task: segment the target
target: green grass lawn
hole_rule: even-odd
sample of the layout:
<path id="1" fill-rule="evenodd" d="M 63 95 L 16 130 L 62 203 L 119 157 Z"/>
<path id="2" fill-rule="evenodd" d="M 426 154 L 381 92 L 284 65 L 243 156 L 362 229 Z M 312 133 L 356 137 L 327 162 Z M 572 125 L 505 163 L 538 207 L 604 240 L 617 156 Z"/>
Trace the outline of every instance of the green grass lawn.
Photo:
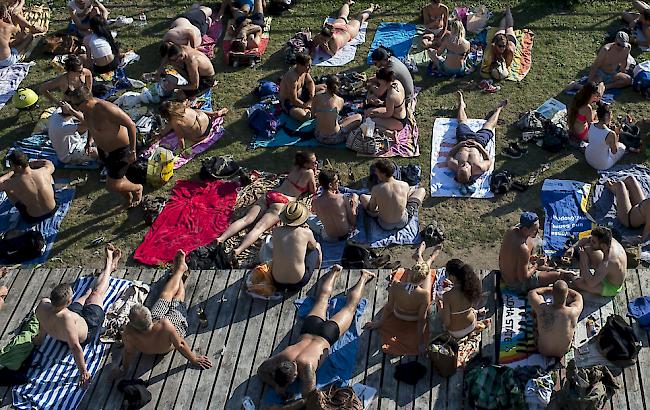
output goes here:
<path id="1" fill-rule="evenodd" d="M 481 118 L 505 97 L 511 102 L 502 115 L 502 123 L 497 130 L 497 169 L 507 168 L 522 176 L 539 168 L 540 164 L 551 161 L 553 166 L 526 193 L 511 193 L 493 200 L 426 199 L 421 214 L 421 225 L 434 218 L 446 225 L 448 240 L 445 244 L 445 256 L 462 257 L 481 268 L 496 267 L 498 247 L 503 230 L 514 222 L 522 209 L 537 210 L 541 216 L 540 189 L 543 178 L 561 178 L 594 181 L 597 175 L 575 151 L 568 150 L 552 155 L 534 146 L 522 160 L 512 160 L 500 155 L 501 148 L 520 134 L 513 124 L 521 113 L 535 108 L 550 97 L 555 97 L 568 104 L 569 98 L 560 94 L 565 84 L 581 76 L 592 62 L 607 30 L 620 26 L 619 13 L 630 5 L 624 1 L 589 1 L 573 10 L 553 5 L 552 0 L 511 1 L 516 28 L 527 28 L 534 31 L 533 68 L 522 83 L 505 82 L 499 94 L 480 94 L 476 86 L 480 80 L 477 74 L 461 80 L 443 80 L 427 76 L 421 72 L 414 74 L 415 84 L 423 89 L 419 95 L 416 116 L 420 130 L 421 157 L 414 159 L 397 159 L 399 164 L 416 163 L 423 168 L 423 184 L 428 185 L 429 176 L 431 128 L 435 117 L 455 117 L 455 90 L 464 89 L 470 117 Z M 305 27 L 316 29 L 326 15 L 335 13 L 341 3 L 337 1 L 300 0 L 291 12 L 273 20 L 270 43 L 262 63 L 253 69 L 234 69 L 224 66 L 220 53 L 214 60 L 219 83 L 214 91 L 215 107 L 228 107 L 232 111 L 226 118 L 226 134 L 207 155 L 231 154 L 245 166 L 275 172 L 289 169 L 295 148 L 245 151 L 251 135 L 243 115 L 245 108 L 255 102 L 250 92 L 260 79 L 277 79 L 286 69 L 281 51 L 283 44 L 296 32 Z M 49 262 L 49 266 L 100 266 L 103 253 L 87 246 L 93 239 L 102 236 L 120 247 L 131 256 L 148 229 L 139 210 L 116 214 L 119 197 L 107 193 L 94 172 L 57 171 L 56 176 L 75 178 L 88 175 L 87 183 L 78 186 L 75 200 L 63 224 Z M 157 68 L 159 41 L 172 18 L 192 3 L 186 2 L 134 2 L 106 0 L 112 18 L 122 14 L 136 18 L 143 9 L 149 18 L 147 27 L 125 27 L 120 29 L 118 38 L 123 50 L 134 49 L 142 58 L 127 68 L 128 77 L 135 78 Z M 359 47 L 355 61 L 342 69 L 373 72 L 364 62 L 377 25 L 381 21 L 417 22 L 424 0 L 415 3 L 392 0 L 381 3 L 382 9 L 370 19 L 367 42 Z M 28 136 L 36 121 L 27 114 L 19 115 L 9 102 L 0 113 L 0 149 L 4 153 L 14 140 Z M 339 169 L 352 168 L 356 177 L 365 176 L 372 159 L 358 158 L 351 151 L 320 148 L 315 151 L 321 160 L 327 158 Z M 650 105 L 631 90 L 625 90 L 614 106 L 615 115 L 628 112 L 639 118 L 646 116 Z M 37 51 L 31 55 L 36 64 L 22 85 L 33 88 L 59 73 L 50 66 L 50 59 Z M 67 10 L 62 0 L 56 0 L 50 31 L 62 28 L 67 24 Z M 196 159 L 175 173 L 174 180 L 195 178 L 201 163 Z M 491 23 L 498 24 L 504 2 L 482 1 L 496 15 Z M 626 156 L 622 162 L 647 162 L 644 154 Z M 351 8 L 354 15 L 369 3 L 359 2 Z M 172 181 L 155 193 L 165 194 L 174 186 Z M 313 74 L 320 75 L 334 70 L 314 67 Z M 636 50 L 632 53 L 639 61 L 649 58 Z M 396 248 L 390 252 L 403 256 L 407 250 Z M 461 3 L 446 3 L 451 7 Z M 43 99 L 41 108 L 48 104 Z M 649 131 L 646 123 L 643 132 Z"/>

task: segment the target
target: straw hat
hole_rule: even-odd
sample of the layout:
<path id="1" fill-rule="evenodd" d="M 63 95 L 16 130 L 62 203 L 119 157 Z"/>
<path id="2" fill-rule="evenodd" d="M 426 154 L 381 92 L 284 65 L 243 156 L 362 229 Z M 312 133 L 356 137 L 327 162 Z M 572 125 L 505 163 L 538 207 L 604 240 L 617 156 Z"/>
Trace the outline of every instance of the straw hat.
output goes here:
<path id="1" fill-rule="evenodd" d="M 309 216 L 309 212 L 306 206 L 300 202 L 292 201 L 287 204 L 280 213 L 279 218 L 285 225 L 290 226 L 299 226 L 305 223 Z"/>

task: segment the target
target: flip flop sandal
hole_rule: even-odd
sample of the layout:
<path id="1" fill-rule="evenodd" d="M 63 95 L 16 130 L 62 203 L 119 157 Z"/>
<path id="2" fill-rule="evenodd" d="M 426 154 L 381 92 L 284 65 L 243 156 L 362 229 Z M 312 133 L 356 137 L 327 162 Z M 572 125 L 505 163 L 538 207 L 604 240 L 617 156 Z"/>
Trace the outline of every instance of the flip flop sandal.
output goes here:
<path id="1" fill-rule="evenodd" d="M 517 191 L 522 192 L 526 191 L 527 190 L 529 186 L 518 181 L 513 181 L 511 185 L 511 188 Z"/>

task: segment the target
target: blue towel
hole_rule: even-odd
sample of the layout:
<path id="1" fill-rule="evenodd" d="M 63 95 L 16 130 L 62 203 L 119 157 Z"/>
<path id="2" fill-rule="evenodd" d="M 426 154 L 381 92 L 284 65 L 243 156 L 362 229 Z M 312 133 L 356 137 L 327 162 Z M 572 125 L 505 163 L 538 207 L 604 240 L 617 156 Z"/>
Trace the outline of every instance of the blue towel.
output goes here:
<path id="1" fill-rule="evenodd" d="M 617 89 L 608 89 L 605 93 L 601 98 L 601 102 L 608 104 L 612 104 L 617 96 L 623 91 L 619 88 Z M 564 93 L 568 95 L 576 95 L 578 90 L 574 89 L 566 90 Z M 586 75 L 579 80 L 579 82 L 584 85 L 587 82 L 588 78 Z"/>
<path id="2" fill-rule="evenodd" d="M 417 29 L 415 24 L 409 23 L 397 23 L 393 22 L 389 23 L 381 22 L 377 29 L 367 57 L 367 63 L 372 65 L 371 53 L 380 46 L 391 50 L 396 57 L 402 59 L 407 57 L 412 45 L 413 39 L 416 35 Z"/>
<path id="3" fill-rule="evenodd" d="M 30 383 L 13 387 L 13 405 L 19 409 L 50 409 L 73 410 L 79 405 L 86 391 L 78 386 L 79 373 L 73 357 L 67 345 L 48 336 L 39 349 L 34 363 L 37 367 L 29 371 Z M 89 373 L 94 376 L 104 358 L 110 352 L 110 345 L 99 342 L 95 343 L 90 343 L 83 348 L 84 356 Z M 129 287 L 133 282 L 122 279 L 111 278 L 108 291 L 104 303 L 105 312 L 115 302 L 123 290 Z M 73 301 L 84 294 L 92 284 L 94 277 L 83 277 L 75 282 Z"/>
<path id="4" fill-rule="evenodd" d="M 250 149 L 263 148 L 271 148 L 283 146 L 310 147 L 322 146 L 336 148 L 345 148 L 345 144 L 331 145 L 320 144 L 315 138 L 303 139 L 297 136 L 291 136 L 282 128 L 285 127 L 291 130 L 307 132 L 312 131 L 315 127 L 315 120 L 309 120 L 301 124 L 296 120 L 283 112 L 278 119 L 278 130 L 271 139 L 255 135 L 249 146 Z"/>
<path id="5" fill-rule="evenodd" d="M 387 231 L 380 227 L 376 219 L 368 216 L 366 223 L 366 239 L 371 248 L 376 248 L 385 247 L 393 245 L 412 245 L 421 241 L 419 229 L 419 217 L 417 210 L 405 228 Z"/>
<path id="6" fill-rule="evenodd" d="M 52 248 L 57 235 L 59 227 L 68 211 L 75 194 L 75 188 L 55 189 L 55 197 L 58 205 L 58 209 L 54 216 L 34 226 L 23 221 L 18 211 L 8 199 L 5 193 L 0 193 L 0 232 L 5 232 L 16 229 L 21 230 L 36 230 L 41 232 L 46 243 L 46 249 L 42 256 L 33 260 L 23 263 L 23 266 L 35 265 L 46 261 Z"/>
<path id="7" fill-rule="evenodd" d="M 357 353 L 359 348 L 359 337 L 361 333 L 361 326 L 359 319 L 365 310 L 367 299 L 362 298 L 357 306 L 355 314 L 349 329 L 331 346 L 328 356 L 316 371 L 317 381 L 316 388 L 321 388 L 335 382 L 342 385 L 348 385 L 352 377 L 356 362 Z M 298 310 L 298 315 L 301 319 L 307 316 L 315 304 L 314 298 L 310 296 L 294 301 L 295 306 Z M 330 299 L 327 311 L 327 317 L 331 318 L 345 306 L 346 300 L 344 295 Z M 265 401 L 270 404 L 282 403 L 281 399 L 273 389 L 268 389 Z M 300 385 L 298 379 L 288 389 L 289 396 L 300 393 Z"/>
<path id="8" fill-rule="evenodd" d="M 25 153 L 29 159 L 44 159 L 49 160 L 54 164 L 55 168 L 76 169 L 99 169 L 98 161 L 94 160 L 83 163 L 75 164 L 68 164 L 64 163 L 59 160 L 55 150 L 52 145 L 51 141 L 47 135 L 41 134 L 36 134 L 15 142 L 14 143 L 14 147 L 9 150 L 8 154 L 15 149 L 19 149 Z"/>
<path id="9" fill-rule="evenodd" d="M 546 216 L 544 227 L 544 250 L 546 255 L 553 256 L 562 256 L 565 250 L 565 244 L 569 238 L 576 238 L 581 234 L 588 231 L 592 228 L 592 223 L 587 217 L 584 211 L 589 193 L 590 185 L 580 181 L 546 179 L 542 187 L 541 197 Z"/>

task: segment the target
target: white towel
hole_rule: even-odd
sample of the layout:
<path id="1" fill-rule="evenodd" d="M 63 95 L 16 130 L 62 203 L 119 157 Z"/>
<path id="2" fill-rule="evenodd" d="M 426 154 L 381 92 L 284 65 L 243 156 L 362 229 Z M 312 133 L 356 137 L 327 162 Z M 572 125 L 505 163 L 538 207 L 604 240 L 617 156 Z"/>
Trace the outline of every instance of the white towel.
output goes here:
<path id="1" fill-rule="evenodd" d="M 364 43 L 366 39 L 366 33 L 368 25 L 368 22 L 364 22 L 361 26 L 358 34 L 333 56 L 318 50 L 312 59 L 314 65 L 321 66 L 327 66 L 331 67 L 338 66 L 343 66 L 354 60 L 356 54 L 357 46 Z M 331 24 L 336 20 L 332 18 L 329 18 L 324 21 Z"/>
<path id="2" fill-rule="evenodd" d="M 460 191 L 460 185 L 454 181 L 454 175 L 446 166 L 447 154 L 453 147 L 456 143 L 456 130 L 458 122 L 457 119 L 443 118 L 437 118 L 434 123 L 432 135 L 431 180 L 431 197 L 463 197 Z M 467 197 L 476 198 L 491 198 L 495 195 L 490 191 L 489 185 L 491 176 L 494 170 L 495 146 L 495 138 L 492 138 L 486 148 L 493 161 L 489 170 L 483 174 L 475 181 L 473 185 L 477 190 Z M 472 130 L 477 131 L 484 125 L 486 121 L 481 119 L 468 119 L 468 125 Z"/>
<path id="3" fill-rule="evenodd" d="M 0 109 L 2 109 L 7 102 L 11 99 L 23 80 L 29 72 L 31 66 L 35 64 L 33 61 L 29 63 L 17 63 L 5 68 L 0 69 Z"/>

